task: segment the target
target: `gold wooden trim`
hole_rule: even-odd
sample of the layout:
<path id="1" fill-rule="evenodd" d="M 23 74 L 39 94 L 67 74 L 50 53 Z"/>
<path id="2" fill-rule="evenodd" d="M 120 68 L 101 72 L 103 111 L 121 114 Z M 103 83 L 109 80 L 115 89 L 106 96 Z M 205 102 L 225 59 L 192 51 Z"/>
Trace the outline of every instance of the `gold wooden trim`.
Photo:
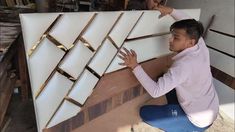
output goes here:
<path id="1" fill-rule="evenodd" d="M 118 47 L 118 50 L 114 56 L 112 60 L 109 64 L 105 70 L 103 75 L 107 74 L 106 73 L 106 72 L 113 61 L 123 46 L 125 42 L 124 40 L 120 47 L 119 49 Z M 135 27 L 137 23 L 138 23 L 144 12 L 141 13 L 141 14 L 134 25 L 131 30 L 128 34 L 126 38 L 128 38 L 128 37 L 132 31 Z M 112 40 L 111 37 L 109 38 Z M 111 41 L 111 42 L 112 42 L 113 41 Z M 120 68 L 120 70 L 121 70 L 121 69 Z"/>
<path id="2" fill-rule="evenodd" d="M 57 68 L 55 68 L 52 72 L 44 83 L 43 83 L 38 92 L 36 92 L 35 99 L 35 101 L 44 89 L 48 83 L 51 78 L 52 78 L 56 71 L 55 69 Z"/>
<path id="3" fill-rule="evenodd" d="M 68 78 L 70 81 L 75 82 L 76 80 L 76 79 L 66 72 L 60 68 L 58 66 L 57 71 L 58 72 L 62 75 Z"/>
<path id="4" fill-rule="evenodd" d="M 62 44 L 49 34 L 47 34 L 46 38 L 49 40 L 59 48 L 65 52 L 66 52 L 69 50 Z"/>
<path id="5" fill-rule="evenodd" d="M 94 13 L 93 15 L 86 25 L 82 30 L 78 36 L 73 43 L 74 45 L 78 40 L 79 42 L 79 40 L 84 33 L 93 21 L 97 15 L 97 13 Z"/>
<path id="6" fill-rule="evenodd" d="M 84 43 L 85 46 L 93 52 L 95 52 L 96 51 L 87 40 L 84 39 L 86 38 L 80 37 L 80 41 Z"/>
<path id="7" fill-rule="evenodd" d="M 101 79 L 101 76 L 97 73 L 91 68 L 90 68 L 87 64 L 86 69 L 96 76 L 98 79 Z"/>
<path id="8" fill-rule="evenodd" d="M 69 90 L 66 96 L 63 101 L 62 100 L 60 104 L 54 112 L 49 121 L 47 122 L 46 127 L 48 126 L 48 125 L 51 121 L 63 103 L 65 99 L 66 100 L 80 107 L 84 106 L 71 98 L 68 97 L 68 96 L 72 90 L 77 81 L 79 81 L 81 76 L 84 72 L 86 68 L 84 68 L 82 72 L 80 74 L 76 80 L 73 84 L 71 88 Z M 72 50 L 72 49 L 75 45 L 77 41 L 81 40 L 84 44 L 86 43 L 85 47 L 86 46 L 87 47 L 93 52 L 95 51 L 85 39 L 82 39 L 81 35 L 82 37 L 82 35 L 92 22 L 96 16 L 97 14 L 96 12 L 92 17 L 91 19 L 81 32 L 80 34 L 75 40 L 72 45 L 68 50 L 69 50 L 67 53 L 69 53 L 70 50 Z M 65 54 L 58 64 L 57 66 L 58 68 L 61 62 L 62 62 L 66 55 L 67 54 Z M 90 57 L 89 62 L 91 59 Z"/>
<path id="9" fill-rule="evenodd" d="M 61 15 L 60 13 L 57 17 L 52 23 L 45 31 L 38 41 L 37 40 L 36 44 L 34 44 L 32 48 L 31 48 L 29 52 L 28 50 L 28 56 L 30 57 L 39 46 L 40 44 L 47 35 L 50 30 L 56 23 L 61 17 Z"/>
<path id="10" fill-rule="evenodd" d="M 145 39 L 155 37 L 163 36 L 171 33 L 169 32 L 161 32 L 163 33 L 159 33 L 148 35 L 142 36 L 134 38 L 126 39 L 125 42 L 138 40 L 141 39 Z"/>
<path id="11" fill-rule="evenodd" d="M 107 36 L 107 38 L 114 46 L 118 51 L 119 48 L 112 38 L 109 36 Z"/>
<path id="12" fill-rule="evenodd" d="M 62 105 L 64 103 L 65 99 L 64 97 L 63 99 L 60 103 L 56 110 L 52 115 L 51 117 L 47 122 L 45 126 L 46 129 L 47 127 L 55 115 L 56 113 Z"/>
<path id="13" fill-rule="evenodd" d="M 34 52 L 39 46 L 42 41 L 46 38 L 46 35 L 42 35 L 39 40 L 40 41 L 37 41 L 35 45 L 28 51 L 28 56 L 31 57 L 31 56 Z"/>
<path id="14" fill-rule="evenodd" d="M 81 104 L 72 98 L 71 98 L 67 96 L 66 95 L 65 100 L 66 100 L 77 106 L 82 107 L 85 105 Z"/>

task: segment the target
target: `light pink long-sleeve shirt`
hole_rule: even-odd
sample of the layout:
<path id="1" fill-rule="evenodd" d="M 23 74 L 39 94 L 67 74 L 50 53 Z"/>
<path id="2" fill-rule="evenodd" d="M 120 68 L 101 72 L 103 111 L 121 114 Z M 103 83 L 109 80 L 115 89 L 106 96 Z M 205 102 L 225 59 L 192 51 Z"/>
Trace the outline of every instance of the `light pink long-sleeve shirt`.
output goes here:
<path id="1" fill-rule="evenodd" d="M 163 77 L 160 77 L 157 82 L 153 80 L 148 76 L 140 65 L 139 65 L 132 71 L 138 80 L 150 95 L 155 98 L 164 95 L 170 91 L 175 88 L 176 90 L 178 100 L 180 105 L 187 115 L 190 121 L 195 125 L 199 127 L 205 127 L 213 123 L 217 116 L 219 109 L 219 102 L 218 97 L 213 84 L 213 78 L 211 73 L 210 66 L 209 52 L 202 37 L 195 46 L 188 48 L 179 53 L 173 57 L 173 65 L 169 68 L 168 72 L 163 75 Z M 177 20 L 188 19 L 189 17 L 183 13 L 177 10 L 173 9 L 171 16 Z"/>

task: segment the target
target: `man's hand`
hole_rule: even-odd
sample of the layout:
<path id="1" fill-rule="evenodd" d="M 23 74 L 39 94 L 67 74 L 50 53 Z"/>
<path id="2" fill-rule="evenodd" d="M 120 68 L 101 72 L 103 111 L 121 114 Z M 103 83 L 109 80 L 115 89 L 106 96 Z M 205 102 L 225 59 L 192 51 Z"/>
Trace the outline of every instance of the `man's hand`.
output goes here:
<path id="1" fill-rule="evenodd" d="M 126 48 L 123 48 L 126 53 L 125 53 L 120 50 L 119 53 L 121 54 L 118 54 L 118 57 L 124 61 L 124 63 L 119 63 L 119 65 L 127 66 L 128 67 L 132 69 L 133 70 L 137 65 L 138 67 L 137 56 L 137 55 L 134 50 L 131 49 L 129 52 Z"/>
<path id="2" fill-rule="evenodd" d="M 154 8 L 152 9 L 157 10 L 161 12 L 161 16 L 164 16 L 168 14 L 171 14 L 173 10 L 173 8 L 165 6 L 159 4 L 155 4 Z"/>

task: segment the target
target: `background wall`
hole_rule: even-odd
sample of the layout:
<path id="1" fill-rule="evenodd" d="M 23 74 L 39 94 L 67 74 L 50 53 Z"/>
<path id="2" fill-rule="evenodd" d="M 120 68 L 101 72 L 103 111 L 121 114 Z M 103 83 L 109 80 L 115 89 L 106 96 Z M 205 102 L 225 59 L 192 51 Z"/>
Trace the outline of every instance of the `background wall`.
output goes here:
<path id="1" fill-rule="evenodd" d="M 214 77 L 214 84 L 216 88 L 219 97 L 220 103 L 220 110 L 222 111 L 232 119 L 234 120 L 234 97 L 235 93 L 234 91 L 235 87 L 234 70 L 235 59 L 234 43 L 235 39 L 234 24 L 234 0 L 168 0 L 167 5 L 173 7 L 177 9 L 186 8 L 190 9 L 191 8 L 201 8 L 201 13 L 200 20 L 206 28 L 213 14 L 215 16 L 214 20 L 205 38 L 205 41 L 208 46 L 210 52 L 210 56 L 212 69 L 212 73 Z"/>

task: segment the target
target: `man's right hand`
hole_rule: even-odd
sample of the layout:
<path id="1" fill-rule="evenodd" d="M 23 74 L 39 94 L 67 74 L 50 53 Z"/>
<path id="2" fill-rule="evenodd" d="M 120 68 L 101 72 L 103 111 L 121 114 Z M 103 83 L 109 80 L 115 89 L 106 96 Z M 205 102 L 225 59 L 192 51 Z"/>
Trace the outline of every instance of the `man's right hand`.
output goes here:
<path id="1" fill-rule="evenodd" d="M 168 14 L 171 14 L 173 10 L 173 8 L 165 6 L 159 4 L 155 4 L 154 8 L 152 9 L 157 10 L 161 12 L 161 16 L 164 16 Z"/>

